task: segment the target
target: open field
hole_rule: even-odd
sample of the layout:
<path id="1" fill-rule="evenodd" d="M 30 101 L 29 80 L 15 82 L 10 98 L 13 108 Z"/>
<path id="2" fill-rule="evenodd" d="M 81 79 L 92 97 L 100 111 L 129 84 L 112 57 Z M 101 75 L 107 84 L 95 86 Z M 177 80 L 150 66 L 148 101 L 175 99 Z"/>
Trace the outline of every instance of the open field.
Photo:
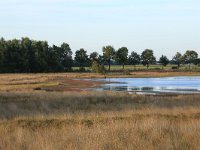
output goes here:
<path id="1" fill-rule="evenodd" d="M 167 65 L 166 67 L 164 67 L 161 65 L 151 65 L 149 66 L 149 70 L 172 70 L 172 67 L 177 67 L 177 65 L 172 65 L 171 64 Z M 125 70 L 132 70 L 130 71 L 139 70 L 145 70 L 146 72 L 147 68 L 148 67 L 141 65 L 135 65 L 137 66 L 131 65 L 125 65 Z M 192 65 L 191 64 L 190 69 L 189 69 L 189 65 L 181 65 L 179 69 L 180 70 L 185 71 L 183 70 L 196 70 L 200 71 L 200 66 L 196 65 Z M 122 65 L 111 65 L 111 71 L 121 70 L 123 69 Z M 78 67 L 73 67 L 73 70 L 77 70 L 80 68 Z M 86 70 L 91 70 L 91 68 L 89 67 L 85 67 Z M 105 68 L 108 69 L 108 67 L 109 66 L 105 65 Z"/>
<path id="2" fill-rule="evenodd" d="M 83 93 L 80 95 L 75 94 L 38 92 L 18 93 L 8 93 L 2 92 L 0 96 L 0 149 L 46 149 L 50 150 L 61 149 L 103 149 L 107 150 L 112 149 L 136 149 L 140 150 L 145 149 L 198 149 L 200 145 L 199 141 L 200 135 L 200 106 L 199 95 L 165 97 L 151 96 L 128 95 L 124 93 Z"/>
<path id="3" fill-rule="evenodd" d="M 99 83 L 86 81 L 74 80 L 74 78 L 96 78 L 105 77 L 105 75 L 101 75 L 90 73 L 58 73 L 54 74 L 0 74 L 0 149 L 7 150 L 25 150 L 29 149 L 32 150 L 43 149 L 48 150 L 63 149 L 76 150 L 81 149 L 85 150 L 92 149 L 106 150 L 117 149 L 136 149 L 140 150 L 147 149 L 178 149 L 182 150 L 191 149 L 199 149 L 200 145 L 199 138 L 200 140 L 200 95 L 176 95 L 166 96 L 168 95 L 156 96 L 132 95 L 121 92 L 91 92 L 83 90 L 83 88 L 98 86 Z M 200 72 L 133 72 L 129 75 L 117 74 L 107 74 L 106 77 L 145 77 L 180 76 L 185 75 L 192 76 L 199 76 Z"/>

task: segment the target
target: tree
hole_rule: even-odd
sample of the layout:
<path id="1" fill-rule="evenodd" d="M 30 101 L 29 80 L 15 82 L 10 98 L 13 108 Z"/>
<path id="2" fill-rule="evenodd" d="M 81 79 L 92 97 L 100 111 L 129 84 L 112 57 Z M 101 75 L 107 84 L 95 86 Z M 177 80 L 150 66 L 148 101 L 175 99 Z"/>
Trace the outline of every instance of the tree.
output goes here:
<path id="1" fill-rule="evenodd" d="M 153 53 L 153 50 L 149 49 L 147 49 L 143 51 L 141 55 L 141 56 L 142 63 L 145 67 L 146 65 L 148 70 L 150 64 L 154 63 L 156 60 L 156 59 Z"/>
<path id="2" fill-rule="evenodd" d="M 78 64 L 79 62 L 80 68 L 83 68 L 84 65 L 87 64 L 88 60 L 88 56 L 86 51 L 82 48 L 82 49 L 76 51 L 75 55 L 75 59 Z"/>
<path id="3" fill-rule="evenodd" d="M 28 67 L 29 72 L 47 72 L 48 68 L 49 68 L 48 61 L 48 51 L 49 47 L 47 42 L 45 41 L 34 41 L 27 39 L 23 39 L 22 41 L 23 45 L 24 46 L 22 46 L 25 51 L 27 51 L 27 55 L 28 63 L 29 64 Z"/>
<path id="4" fill-rule="evenodd" d="M 195 51 L 191 50 L 187 50 L 183 56 L 185 62 L 189 64 L 189 70 L 190 68 L 190 64 L 193 63 L 194 63 L 195 59 L 199 58 L 198 57 L 198 53 Z"/>
<path id="5" fill-rule="evenodd" d="M 200 63 L 200 58 L 196 59 L 195 58 L 194 63 L 195 65 L 199 65 Z"/>
<path id="6" fill-rule="evenodd" d="M 159 63 L 160 63 L 164 66 L 167 66 L 169 64 L 169 60 L 166 56 L 162 55 L 160 58 Z"/>
<path id="7" fill-rule="evenodd" d="M 99 62 L 99 54 L 97 52 L 93 52 L 91 53 L 89 59 L 90 57 L 90 63 L 91 65 L 94 61 Z"/>
<path id="8" fill-rule="evenodd" d="M 19 40 L 17 39 L 9 40 L 7 41 L 2 38 L 0 40 L 0 72 L 25 72 L 29 73 L 31 72 L 35 73 L 40 72 L 62 72 L 66 70 L 70 70 L 72 66 L 72 52 L 68 44 L 64 42 L 61 46 L 57 46 L 53 45 L 51 48 L 46 41 L 39 41 L 31 40 L 27 37 L 26 37 Z"/>
<path id="9" fill-rule="evenodd" d="M 117 52 L 116 50 L 115 56 L 115 60 L 119 63 L 123 65 L 123 70 L 124 68 L 124 66 L 128 59 L 127 56 L 128 58 L 128 49 L 125 47 L 121 47 L 123 48 L 119 48 Z"/>
<path id="10" fill-rule="evenodd" d="M 103 46 L 102 52 L 103 50 L 103 55 L 106 61 L 108 62 L 109 66 L 109 70 L 110 72 L 110 68 L 111 58 L 112 60 L 115 53 L 115 49 L 111 46 L 105 46 L 104 48 Z"/>
<path id="11" fill-rule="evenodd" d="M 21 52 L 21 44 L 20 46 L 21 41 L 16 39 L 11 40 L 7 41 L 5 49 L 7 49 L 4 52 L 4 62 L 3 62 L 4 64 L 5 72 L 12 72 L 16 73 L 21 72 L 23 71 L 22 67 L 23 68 L 22 64 L 24 60 L 24 53 Z"/>
<path id="12" fill-rule="evenodd" d="M 93 60 L 98 60 L 98 58 L 99 54 L 96 52 L 92 52 L 90 55 L 90 59 Z"/>
<path id="13" fill-rule="evenodd" d="M 0 72 L 3 72 L 3 64 L 4 56 L 5 48 L 6 44 L 5 46 L 6 43 L 3 37 L 2 39 L 1 37 L 0 42 Z"/>
<path id="14" fill-rule="evenodd" d="M 103 65 L 105 61 L 105 59 L 103 55 L 99 55 L 98 58 L 99 63 Z"/>
<path id="15" fill-rule="evenodd" d="M 48 56 L 49 54 L 48 59 L 48 63 L 50 67 L 50 72 L 60 72 L 64 70 L 63 67 L 62 63 L 62 59 L 60 59 L 60 53 L 61 49 L 60 51 L 61 48 L 55 45 L 53 45 L 53 46 L 49 48 L 49 52 Z"/>
<path id="16" fill-rule="evenodd" d="M 129 65 L 135 65 L 133 66 L 140 64 L 140 58 L 141 60 L 140 55 L 133 51 L 129 57 L 128 59 Z"/>
<path id="17" fill-rule="evenodd" d="M 71 70 L 73 64 L 72 53 L 70 46 L 66 43 L 64 43 L 61 45 L 61 49 L 59 54 L 60 56 L 60 60 L 65 70 Z"/>
<path id="18" fill-rule="evenodd" d="M 173 57 L 172 61 L 176 62 L 174 63 L 178 65 L 178 70 L 180 68 L 180 64 L 183 62 L 183 58 L 181 53 L 177 52 L 175 56 Z"/>

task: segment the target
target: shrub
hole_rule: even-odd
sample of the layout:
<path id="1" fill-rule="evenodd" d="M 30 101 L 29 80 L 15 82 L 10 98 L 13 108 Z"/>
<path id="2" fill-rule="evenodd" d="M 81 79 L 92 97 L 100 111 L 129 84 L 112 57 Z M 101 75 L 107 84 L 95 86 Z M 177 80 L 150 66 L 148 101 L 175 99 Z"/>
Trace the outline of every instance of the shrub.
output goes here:
<path id="1" fill-rule="evenodd" d="M 123 73 L 125 75 L 130 75 L 130 71 L 128 70 L 124 70 Z"/>
<path id="2" fill-rule="evenodd" d="M 98 61 L 93 61 L 92 64 L 91 68 L 93 72 L 98 73 L 106 74 L 105 73 L 105 67 L 97 62 Z"/>
<path id="3" fill-rule="evenodd" d="M 153 69 L 155 70 L 160 70 L 162 69 L 157 67 L 155 68 Z"/>
<path id="4" fill-rule="evenodd" d="M 86 71 L 85 67 L 80 67 L 79 70 L 79 72 L 86 72 Z"/>
<path id="5" fill-rule="evenodd" d="M 174 70 L 179 68 L 176 66 L 172 66 L 173 71 Z"/>

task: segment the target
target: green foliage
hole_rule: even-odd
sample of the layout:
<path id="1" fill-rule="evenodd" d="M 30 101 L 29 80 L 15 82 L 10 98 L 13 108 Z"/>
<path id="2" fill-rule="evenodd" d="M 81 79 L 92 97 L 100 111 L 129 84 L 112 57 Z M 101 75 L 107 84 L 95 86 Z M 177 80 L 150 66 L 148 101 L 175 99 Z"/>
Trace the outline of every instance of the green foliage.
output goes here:
<path id="1" fill-rule="evenodd" d="M 193 63 L 195 59 L 199 58 L 198 57 L 198 53 L 192 50 L 187 50 L 185 54 L 183 56 L 185 62 L 188 63 Z"/>
<path id="2" fill-rule="evenodd" d="M 62 66 L 64 66 L 65 70 L 71 70 L 72 64 L 73 66 L 72 52 L 70 47 L 67 43 L 63 43 L 61 46 L 60 52 L 59 55 L 61 56 L 59 56 Z"/>
<path id="3" fill-rule="evenodd" d="M 159 63 L 160 63 L 164 66 L 167 66 L 169 64 L 169 60 L 166 56 L 162 55 L 160 58 Z"/>
<path id="4" fill-rule="evenodd" d="M 59 47 L 54 45 L 51 48 L 46 41 L 37 41 L 31 40 L 28 38 L 23 38 L 19 40 L 15 39 L 6 41 L 2 38 L 0 41 L 0 72 L 6 72 L 10 73 L 15 72 L 25 72 L 29 73 L 46 72 L 62 72 L 66 70 L 70 70 L 72 66 L 72 52 L 68 44 L 64 43 Z"/>
<path id="5" fill-rule="evenodd" d="M 142 64 L 145 66 L 147 66 L 147 70 L 149 67 L 149 65 L 155 63 L 156 59 L 154 55 L 153 50 L 147 49 L 143 51 L 141 55 Z"/>
<path id="6" fill-rule="evenodd" d="M 177 67 L 177 66 L 172 66 L 172 70 L 180 69 Z"/>
<path id="7" fill-rule="evenodd" d="M 81 50 L 77 50 L 75 54 L 75 59 L 77 63 L 78 63 L 80 67 L 84 67 L 88 62 L 89 59 L 88 58 L 87 51 L 83 50 L 85 49 L 79 49 Z"/>
<path id="8" fill-rule="evenodd" d="M 188 64 L 189 64 L 189 70 L 190 68 L 190 64 L 194 63 L 192 64 L 194 64 L 196 59 L 198 58 L 198 53 L 192 50 L 187 50 L 183 56 L 184 62 Z"/>
<path id="9" fill-rule="evenodd" d="M 127 56 L 128 58 L 128 49 L 125 47 L 121 47 L 123 48 L 119 48 L 117 52 L 116 50 L 115 57 L 116 62 L 121 63 L 119 64 L 123 64 L 123 68 L 124 70 L 124 65 L 128 60 Z"/>
<path id="10" fill-rule="evenodd" d="M 26 37 L 21 39 L 6 40 L 3 38 L 0 39 L 0 72 L 5 73 L 28 73 L 51 72 L 58 72 L 71 71 L 72 67 L 80 67 L 79 71 L 87 71 L 82 68 L 94 65 L 94 68 L 99 68 L 92 71 L 97 72 L 105 72 L 105 68 L 99 64 L 109 65 L 108 70 L 110 70 L 111 64 L 118 65 L 118 64 L 123 65 L 123 70 L 125 65 L 134 65 L 135 70 L 136 69 L 135 65 L 143 64 L 147 69 L 151 69 L 150 65 L 155 63 L 156 59 L 154 55 L 153 50 L 147 49 L 142 52 L 141 56 L 135 52 L 132 52 L 128 58 L 128 49 L 125 47 L 120 48 L 115 52 L 114 47 L 109 45 L 102 48 L 103 54 L 104 55 L 100 55 L 96 52 L 92 52 L 88 58 L 87 50 L 81 49 L 76 51 L 75 58 L 73 61 L 72 55 L 72 51 L 70 47 L 67 43 L 63 43 L 59 46 L 53 45 L 49 46 L 48 42 L 44 41 L 40 41 L 32 40 Z M 183 56 L 178 51 L 170 62 L 172 64 L 177 64 L 179 69 L 181 64 L 188 64 L 190 69 L 190 64 L 200 65 L 200 60 L 198 57 L 198 53 L 192 50 L 188 50 Z M 162 55 L 159 61 L 163 66 L 168 65 L 169 61 L 167 57 Z M 97 64 L 92 64 L 95 60 Z M 113 65 L 113 70 L 117 70 L 114 67 Z"/>
<path id="11" fill-rule="evenodd" d="M 110 70 L 110 65 L 111 59 L 113 59 L 115 52 L 115 51 L 114 47 L 110 46 L 105 46 L 104 48 L 103 46 L 102 52 L 103 50 L 103 55 L 104 59 L 108 62 L 109 66 L 109 72 Z"/>
<path id="12" fill-rule="evenodd" d="M 183 63 L 183 55 L 182 57 L 181 53 L 177 52 L 175 56 L 173 57 L 172 61 L 176 62 L 174 63 L 178 65 L 178 69 L 179 68 L 181 63 Z"/>
<path id="13" fill-rule="evenodd" d="M 90 60 L 93 61 L 98 61 L 99 57 L 99 54 L 96 52 L 92 52 L 90 55 Z"/>
<path id="14" fill-rule="evenodd" d="M 136 65 L 140 64 L 140 59 L 141 61 L 140 55 L 133 51 L 129 57 L 128 60 L 129 65 Z"/>
<path id="15" fill-rule="evenodd" d="M 98 73 L 106 74 L 105 73 L 105 67 L 97 62 L 98 61 L 93 61 L 92 64 L 91 68 L 93 72 Z"/>

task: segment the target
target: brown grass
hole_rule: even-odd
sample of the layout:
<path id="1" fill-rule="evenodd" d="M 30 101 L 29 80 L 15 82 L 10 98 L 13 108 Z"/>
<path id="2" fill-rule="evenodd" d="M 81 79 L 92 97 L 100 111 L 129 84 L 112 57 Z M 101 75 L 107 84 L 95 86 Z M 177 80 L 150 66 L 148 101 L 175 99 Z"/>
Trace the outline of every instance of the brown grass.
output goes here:
<path id="1" fill-rule="evenodd" d="M 98 84 L 93 82 L 72 80 L 74 78 L 95 78 L 104 77 L 104 75 L 92 74 L 87 73 L 79 74 L 75 73 L 63 74 L 4 74 L 0 75 L 0 149 L 7 150 L 28 150 L 26 149 L 34 150 L 43 149 L 47 150 L 64 149 L 81 149 L 85 150 L 92 149 L 101 149 L 105 150 L 116 149 L 136 149 L 140 150 L 147 149 L 175 149 L 179 150 L 190 149 L 199 149 L 200 145 L 199 138 L 200 140 L 200 95 L 153 96 L 131 95 L 126 93 L 110 92 L 96 93 L 98 92 L 80 92 L 80 88 L 92 87 Z M 151 77 L 193 75 L 199 75 L 198 72 L 144 72 L 135 72 L 130 75 L 109 74 L 108 77 Z M 66 91 L 64 92 L 54 92 L 56 91 Z M 45 92 L 46 90 L 53 92 Z"/>
<path id="2" fill-rule="evenodd" d="M 50 150 L 59 149 L 110 149 L 180 149 L 198 149 L 200 145 L 199 141 L 200 137 L 200 95 L 194 95 L 164 96 L 166 97 L 156 96 L 128 95 L 125 93 L 114 93 L 110 92 L 98 93 L 89 93 L 85 92 L 80 95 L 72 93 L 22 92 L 11 93 L 3 92 L 0 95 L 0 149 L 34 149 L 46 149 Z"/>
<path id="3" fill-rule="evenodd" d="M 71 92 L 74 91 L 78 92 L 83 91 L 84 88 L 90 88 L 96 86 L 101 83 L 88 81 L 80 80 L 74 80 L 72 79 L 83 78 L 116 78 L 120 77 L 129 78 L 135 77 L 133 78 L 154 77 L 158 77 L 179 76 L 200 76 L 200 72 L 167 72 L 159 71 L 161 72 L 149 71 L 144 71 L 142 72 L 133 72 L 132 71 L 130 75 L 124 75 L 121 73 L 111 73 L 104 75 L 92 73 L 60 73 L 38 74 L 0 74 L 0 92 L 4 92 L 29 91 L 39 90 L 50 91 L 63 91 L 67 92 L 67 91 Z"/>

